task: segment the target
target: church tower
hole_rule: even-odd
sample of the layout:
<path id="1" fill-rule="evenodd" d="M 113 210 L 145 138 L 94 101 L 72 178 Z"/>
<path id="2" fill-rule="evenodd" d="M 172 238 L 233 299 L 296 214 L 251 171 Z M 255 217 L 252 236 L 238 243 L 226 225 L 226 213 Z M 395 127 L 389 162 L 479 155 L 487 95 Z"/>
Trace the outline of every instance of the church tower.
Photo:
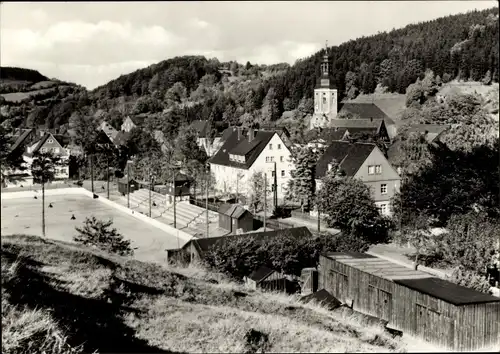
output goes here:
<path id="1" fill-rule="evenodd" d="M 332 75 L 332 64 L 328 55 L 328 47 L 326 47 L 322 62 L 320 65 L 320 73 L 314 93 L 314 114 L 311 120 L 310 128 L 313 129 L 317 127 L 326 127 L 331 119 L 335 119 L 337 115 L 338 105 L 338 101 L 337 90 L 333 82 Z"/>

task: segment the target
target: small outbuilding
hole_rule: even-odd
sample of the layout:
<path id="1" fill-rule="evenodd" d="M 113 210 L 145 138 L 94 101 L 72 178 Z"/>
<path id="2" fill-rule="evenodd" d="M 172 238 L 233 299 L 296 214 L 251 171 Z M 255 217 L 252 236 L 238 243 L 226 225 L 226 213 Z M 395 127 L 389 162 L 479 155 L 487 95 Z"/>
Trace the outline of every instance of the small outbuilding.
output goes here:
<path id="1" fill-rule="evenodd" d="M 287 280 L 284 274 L 276 271 L 265 266 L 261 266 L 256 270 L 251 273 L 248 277 L 244 277 L 244 282 L 247 287 L 254 290 L 258 288 L 265 290 L 276 291 L 282 291 L 286 290 L 287 284 Z"/>
<path id="2" fill-rule="evenodd" d="M 128 180 L 127 177 L 123 177 L 125 178 L 122 178 L 117 181 L 118 187 L 119 192 L 123 195 L 125 195 L 129 193 L 130 192 L 131 193 L 139 189 L 139 183 L 133 179 Z M 129 187 L 128 189 L 127 185 L 128 183 Z"/>
<path id="3" fill-rule="evenodd" d="M 388 322 L 387 327 L 416 336 L 446 349 L 456 351 L 465 351 L 481 349 L 497 345 L 500 337 L 500 298 L 473 290 L 433 276 L 427 273 L 409 268 L 371 255 L 353 252 L 321 254 L 319 269 L 319 288 L 326 290 L 343 303 L 348 304 L 353 310 L 376 317 Z"/>
<path id="4" fill-rule="evenodd" d="M 219 213 L 219 227 L 232 233 L 236 233 L 236 230 L 240 229 L 244 232 L 252 231 L 253 227 L 254 219 L 252 213 L 238 204 L 225 204 L 220 205 L 218 213 Z"/>
<path id="5" fill-rule="evenodd" d="M 186 175 L 182 173 L 175 174 L 175 187 L 174 185 L 174 181 L 172 180 L 166 182 L 166 187 L 165 193 L 166 191 L 167 201 L 166 199 L 167 204 L 172 204 L 174 196 L 175 196 L 176 201 L 184 201 L 189 200 L 190 196 L 190 191 L 192 179 Z"/>

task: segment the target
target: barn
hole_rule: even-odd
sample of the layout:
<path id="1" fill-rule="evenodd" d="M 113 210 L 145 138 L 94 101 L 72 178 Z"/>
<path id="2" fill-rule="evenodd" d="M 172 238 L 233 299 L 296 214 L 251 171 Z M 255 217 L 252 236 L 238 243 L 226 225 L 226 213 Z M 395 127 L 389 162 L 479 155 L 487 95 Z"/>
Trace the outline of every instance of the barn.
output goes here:
<path id="1" fill-rule="evenodd" d="M 219 215 L 219 227 L 232 233 L 236 233 L 237 229 L 241 229 L 245 232 L 252 231 L 254 221 L 253 216 L 248 210 L 237 204 L 228 204 L 224 203 L 226 204 L 221 204 L 218 211 Z"/>
<path id="2" fill-rule="evenodd" d="M 432 276 L 424 272 L 411 269 L 371 255 L 352 252 L 332 253 L 320 256 L 319 277 L 319 289 L 324 288 L 343 303 L 352 304 L 353 310 L 388 321 L 387 327 L 414 335 L 448 350 L 461 351 L 475 350 L 498 344 L 500 336 L 500 298 L 478 292 Z"/>

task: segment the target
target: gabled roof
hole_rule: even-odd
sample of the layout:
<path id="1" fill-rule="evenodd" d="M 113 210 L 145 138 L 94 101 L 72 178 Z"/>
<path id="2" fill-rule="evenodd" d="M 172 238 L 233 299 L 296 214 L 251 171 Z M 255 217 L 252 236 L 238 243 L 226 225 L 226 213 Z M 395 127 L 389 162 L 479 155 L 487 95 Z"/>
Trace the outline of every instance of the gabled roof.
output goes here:
<path id="1" fill-rule="evenodd" d="M 114 141 L 118 133 L 119 132 L 110 125 L 110 124 L 105 121 L 103 121 L 100 126 L 100 129 L 104 131 L 112 141 Z"/>
<path id="2" fill-rule="evenodd" d="M 130 134 L 124 131 L 119 131 L 116 136 L 113 140 L 112 142 L 117 146 L 121 146 L 125 145 L 127 141 Z"/>
<path id="3" fill-rule="evenodd" d="M 252 272 L 248 278 L 256 282 L 257 283 L 259 283 L 263 281 L 273 273 L 275 272 L 275 271 L 265 266 L 261 266 L 256 270 Z"/>
<path id="4" fill-rule="evenodd" d="M 238 219 L 242 216 L 247 212 L 249 212 L 248 210 L 237 204 L 233 204 L 223 203 L 219 208 L 219 213 L 222 214 Z"/>
<path id="5" fill-rule="evenodd" d="M 307 227 L 299 227 L 295 228 L 292 228 L 275 230 L 262 232 L 248 233 L 236 235 L 221 236 L 219 237 L 201 238 L 193 239 L 186 243 L 183 248 L 187 247 L 191 242 L 193 243 L 198 250 L 202 253 L 207 251 L 219 242 L 223 243 L 229 239 L 242 238 L 254 238 L 263 241 L 267 239 L 275 237 L 286 234 L 296 238 L 303 237 L 312 237 L 311 233 Z"/>
<path id="6" fill-rule="evenodd" d="M 17 138 L 14 144 L 13 144 L 11 148 L 11 152 L 14 151 L 23 144 L 26 140 L 33 132 L 34 135 L 35 129 L 33 128 L 31 129 L 24 129 L 21 133 Z"/>
<path id="7" fill-rule="evenodd" d="M 249 142 L 248 136 L 242 131 L 239 140 L 238 137 L 238 131 L 234 128 L 229 128 L 230 132 L 224 131 L 223 138 L 227 137 L 223 144 L 214 156 L 209 159 L 209 163 L 214 164 L 239 168 L 246 169 L 250 168 L 269 142 L 276 132 L 272 131 L 265 131 L 257 130 L 254 138 Z M 230 154 L 239 155 L 245 155 L 245 162 L 240 162 L 232 161 L 228 158 Z"/>
<path id="8" fill-rule="evenodd" d="M 63 145 L 60 140 L 60 136 L 58 140 L 53 134 L 49 133 L 45 133 L 42 137 L 38 142 L 35 147 L 31 152 L 30 154 L 27 154 L 28 156 L 33 154 L 39 151 L 47 141 L 51 136 L 61 147 L 62 149 Z"/>
<path id="9" fill-rule="evenodd" d="M 427 133 L 426 135 L 426 139 L 428 143 L 431 143 L 439 137 L 442 133 L 450 128 L 450 125 L 428 124 L 417 124 L 410 127 L 409 126 L 408 132 L 412 132 Z"/>
<path id="10" fill-rule="evenodd" d="M 345 172 L 346 176 L 353 177 L 371 153 L 376 147 L 376 145 L 371 143 L 363 143 L 359 142 L 351 143 L 347 141 L 333 141 L 328 147 L 318 161 L 316 165 L 316 178 L 321 178 L 325 176 L 328 170 L 328 164 L 334 159 L 340 164 L 340 168 Z"/>
<path id="11" fill-rule="evenodd" d="M 207 135 L 209 131 L 209 122 L 206 120 L 194 120 L 192 124 L 193 128 L 195 129 L 197 133 L 200 138 L 205 138 Z"/>
<path id="12" fill-rule="evenodd" d="M 382 120 L 389 117 L 374 103 L 344 103 L 340 109 L 339 113 L 343 112 L 347 112 L 358 115 L 362 119 L 367 119 L 374 118 L 372 119 Z"/>

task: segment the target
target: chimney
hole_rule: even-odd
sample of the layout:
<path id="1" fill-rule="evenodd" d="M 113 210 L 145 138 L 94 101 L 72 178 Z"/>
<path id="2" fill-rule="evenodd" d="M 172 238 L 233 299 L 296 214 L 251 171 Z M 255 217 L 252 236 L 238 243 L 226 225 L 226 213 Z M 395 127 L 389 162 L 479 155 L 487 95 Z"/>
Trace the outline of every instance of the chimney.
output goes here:
<path id="1" fill-rule="evenodd" d="M 252 128 L 250 128 L 248 132 L 248 134 L 249 142 L 253 142 L 251 141 L 253 140 L 255 136 L 254 135 L 254 129 Z"/>

